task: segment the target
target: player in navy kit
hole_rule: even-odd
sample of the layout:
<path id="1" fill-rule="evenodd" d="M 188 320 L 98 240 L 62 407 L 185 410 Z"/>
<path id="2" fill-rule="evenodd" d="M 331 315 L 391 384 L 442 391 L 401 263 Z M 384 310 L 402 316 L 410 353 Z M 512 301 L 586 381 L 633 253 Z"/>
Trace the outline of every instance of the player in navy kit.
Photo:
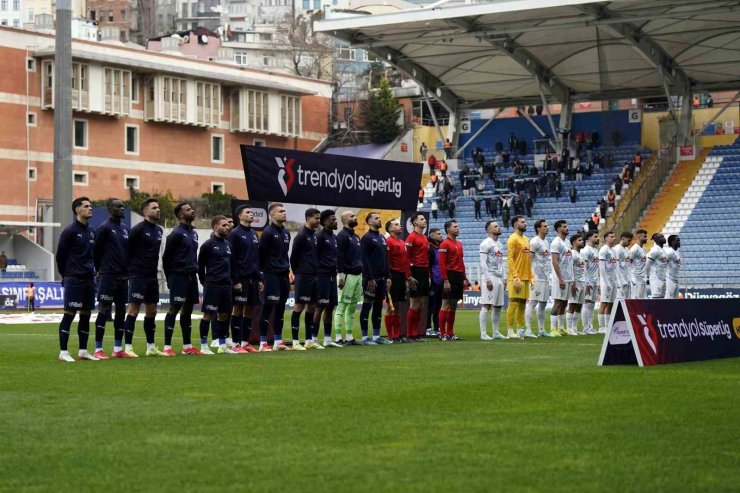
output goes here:
<path id="1" fill-rule="evenodd" d="M 371 212 L 365 218 L 370 230 L 361 238 L 362 278 L 363 293 L 364 297 L 360 317 L 360 323 L 362 334 L 362 345 L 388 344 L 380 337 L 382 308 L 383 302 L 390 287 L 390 280 L 387 256 L 387 247 L 385 238 L 380 234 L 381 220 L 380 215 L 376 212 Z M 372 308 L 372 318 L 373 336 L 371 340 L 368 334 L 368 318 Z"/>
<path id="2" fill-rule="evenodd" d="M 260 329 L 260 352 L 271 351 L 267 341 L 267 332 L 269 324 L 272 320 L 275 338 L 273 349 L 278 350 L 289 350 L 282 340 L 282 333 L 285 308 L 288 298 L 290 285 L 289 276 L 290 265 L 288 254 L 291 235 L 284 227 L 287 217 L 285 207 L 280 203 L 272 203 L 268 209 L 270 224 L 264 229 L 260 238 L 259 247 L 260 268 L 264 274 L 265 292 L 265 299 L 262 311 L 262 317 Z"/>
<path id="3" fill-rule="evenodd" d="M 124 323 L 125 337 L 125 351 L 132 357 L 138 357 L 133 351 L 132 343 L 136 320 L 143 303 L 145 309 L 144 322 L 144 328 L 147 344 L 146 356 L 167 356 L 155 346 L 155 321 L 157 304 L 159 300 L 159 289 L 157 275 L 160 249 L 163 232 L 162 228 L 157 224 L 160 218 L 160 207 L 158 201 L 153 198 L 148 198 L 141 205 L 141 213 L 145 220 L 132 228 L 129 237 L 129 299 L 128 312 Z"/>
<path id="4" fill-rule="evenodd" d="M 88 353 L 87 347 L 90 318 L 95 299 L 93 251 L 95 239 L 94 229 L 87 223 L 92 216 L 92 206 L 88 197 L 78 197 L 72 203 L 72 210 L 76 216 L 74 221 L 61 232 L 56 254 L 56 263 L 63 280 L 64 292 L 64 315 L 59 325 L 60 353 L 58 359 L 65 362 L 75 362 L 74 358 L 68 353 L 68 342 L 72 323 L 76 314 L 79 313 L 78 327 L 79 347 L 78 357 L 83 360 L 98 361 L 96 357 Z"/>
<path id="5" fill-rule="evenodd" d="M 226 238 L 230 230 L 230 226 L 226 217 L 222 215 L 218 215 L 212 218 L 211 224 L 214 234 L 201 246 L 198 257 L 198 275 L 204 287 L 204 292 L 202 304 L 203 318 L 200 323 L 201 350 L 202 354 L 214 354 L 208 349 L 207 340 L 210 322 L 213 318 L 217 318 L 218 328 L 219 354 L 240 354 L 241 350 L 235 350 L 225 344 L 228 333 L 228 320 L 232 307 L 232 289 L 230 265 L 231 247 Z"/>
<path id="6" fill-rule="evenodd" d="M 295 305 L 291 316 L 292 344 L 292 350 L 321 349 L 325 348 L 312 340 L 314 313 L 318 297 L 316 251 L 317 243 L 315 231 L 320 221 L 320 211 L 314 208 L 310 208 L 305 211 L 305 225 L 295 236 L 290 257 L 290 265 L 294 276 L 295 290 Z M 305 346 L 300 346 L 299 337 L 300 316 L 305 310 Z"/>
<path id="7" fill-rule="evenodd" d="M 340 343 L 332 341 L 331 335 L 332 331 L 333 312 L 338 303 L 337 274 L 337 239 L 333 232 L 337 229 L 337 221 L 334 209 L 327 209 L 321 212 L 320 219 L 321 229 L 316 235 L 317 276 L 318 298 L 314 319 L 312 338 L 316 342 L 321 321 L 323 314 L 324 330 L 324 347 L 343 347 Z"/>
<path id="8" fill-rule="evenodd" d="M 248 205 L 242 205 L 236 208 L 235 214 L 239 221 L 238 225 L 229 233 L 228 240 L 231 245 L 231 272 L 233 287 L 233 306 L 231 319 L 232 339 L 235 346 L 239 344 L 242 352 L 249 353 L 258 351 L 249 344 L 251 332 L 253 309 L 260 304 L 260 295 L 264 289 L 259 263 L 259 240 L 255 231 L 251 226 L 255 217 L 252 210 Z"/>
<path id="9" fill-rule="evenodd" d="M 106 322 L 110 318 L 113 304 L 115 304 L 114 331 L 114 341 L 113 356 L 127 358 L 129 356 L 123 350 L 124 321 L 128 294 L 128 252 L 129 230 L 122 222 L 125 212 L 125 207 L 122 201 L 118 199 L 110 199 L 107 203 L 109 218 L 97 229 L 93 253 L 95 269 L 98 275 L 97 283 L 99 310 L 95 323 L 95 340 L 96 350 L 94 354 L 98 359 L 109 359 L 103 348 L 103 341 Z"/>
<path id="10" fill-rule="evenodd" d="M 170 292 L 170 307 L 165 318 L 165 332 L 163 353 L 171 357 L 176 355 L 171 346 L 177 313 L 180 313 L 180 324 L 183 340 L 183 346 L 182 355 L 200 355 L 200 351 L 192 346 L 191 337 L 192 326 L 191 321 L 193 306 L 199 302 L 199 289 L 197 276 L 198 270 L 197 256 L 198 248 L 198 234 L 192 224 L 196 217 L 195 209 L 189 204 L 182 202 L 175 206 L 174 213 L 180 223 L 170 233 L 167 237 L 162 258 L 162 265 Z"/>

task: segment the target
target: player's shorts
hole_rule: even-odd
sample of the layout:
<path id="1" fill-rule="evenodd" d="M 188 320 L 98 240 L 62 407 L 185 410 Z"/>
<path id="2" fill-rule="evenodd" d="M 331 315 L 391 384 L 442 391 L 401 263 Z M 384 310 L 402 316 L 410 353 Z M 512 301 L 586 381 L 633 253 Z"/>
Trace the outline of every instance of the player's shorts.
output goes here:
<path id="1" fill-rule="evenodd" d="M 567 301 L 570 297 L 572 282 L 565 282 L 565 287 L 561 290 L 558 278 L 553 278 L 551 285 L 551 290 L 552 296 L 554 300 Z"/>
<path id="2" fill-rule="evenodd" d="M 464 286 L 464 278 L 462 272 L 456 271 L 448 270 L 448 279 L 450 286 L 449 292 L 443 289 L 442 296 L 442 300 L 459 300 L 463 298 Z"/>
<path id="3" fill-rule="evenodd" d="M 614 303 L 616 299 L 618 287 L 616 286 L 610 286 L 603 283 L 600 288 L 600 298 L 601 303 Z"/>
<path id="4" fill-rule="evenodd" d="M 375 279 L 375 287 L 373 290 L 368 284 L 370 279 L 363 276 L 362 279 L 362 292 L 365 297 L 373 300 L 374 301 L 381 301 L 386 298 L 387 293 L 386 286 L 386 278 L 379 278 Z"/>
<path id="5" fill-rule="evenodd" d="M 236 284 L 241 284 L 241 289 L 237 291 L 236 289 L 232 288 L 232 304 L 235 306 L 256 306 L 260 304 L 259 279 L 253 278 L 239 280 Z"/>
<path id="6" fill-rule="evenodd" d="M 538 279 L 534 281 L 534 289 L 530 290 L 528 299 L 532 301 L 544 302 L 545 303 L 547 302 L 550 296 L 550 282 L 547 280 L 540 280 Z"/>
<path id="7" fill-rule="evenodd" d="M 410 290 L 409 295 L 412 298 L 428 296 L 430 287 L 429 276 L 430 278 L 430 272 L 428 267 L 415 267 L 413 266 L 410 268 L 411 272 L 411 276 L 417 281 L 416 288 Z"/>
<path id="8" fill-rule="evenodd" d="M 318 306 L 334 308 L 338 303 L 338 294 L 336 276 L 334 275 L 317 275 Z"/>
<path id="9" fill-rule="evenodd" d="M 204 291 L 203 300 L 201 308 L 201 312 L 224 313 L 230 313 L 232 309 L 232 287 L 229 285 L 225 286 L 204 286 Z"/>
<path id="10" fill-rule="evenodd" d="M 99 302 L 109 303 L 114 303 L 118 306 L 126 304 L 128 297 L 128 278 L 125 277 L 109 276 L 102 275 L 98 277 L 97 284 L 97 298 Z"/>
<path id="11" fill-rule="evenodd" d="M 389 293 L 391 299 L 394 305 L 401 302 L 406 301 L 406 278 L 405 273 L 396 271 L 390 271 L 391 275 L 391 285 Z"/>
<path id="12" fill-rule="evenodd" d="M 665 297 L 667 299 L 677 299 L 679 292 L 679 285 L 677 282 L 670 280 L 666 280 L 666 284 Z"/>
<path id="13" fill-rule="evenodd" d="M 666 291 L 666 285 L 665 281 L 654 279 L 650 279 L 650 286 L 651 298 L 657 299 L 661 299 L 665 297 Z"/>
<path id="14" fill-rule="evenodd" d="M 585 301 L 586 295 L 585 296 L 586 289 L 585 285 L 581 283 L 574 283 L 575 287 L 575 294 L 573 294 L 573 291 L 569 291 L 568 302 L 572 304 L 582 305 Z"/>
<path id="15" fill-rule="evenodd" d="M 67 311 L 88 311 L 92 310 L 95 304 L 95 283 L 93 279 L 78 278 L 72 277 L 64 277 L 63 281 L 64 291 L 64 309 Z"/>
<path id="16" fill-rule="evenodd" d="M 646 283 L 642 282 L 640 283 L 632 283 L 631 287 L 630 299 L 642 299 L 646 298 Z"/>
<path id="17" fill-rule="evenodd" d="M 297 274 L 294 281 L 295 289 L 295 295 L 296 303 L 315 305 L 318 298 L 318 293 L 317 280 L 316 276 L 307 274 Z"/>
<path id="18" fill-rule="evenodd" d="M 264 275 L 265 301 L 266 304 L 279 304 L 284 305 L 287 301 L 289 295 L 290 285 L 287 272 L 281 273 L 272 273 L 266 272 Z"/>
<path id="19" fill-rule="evenodd" d="M 187 304 L 194 305 L 198 303 L 199 299 L 199 285 L 196 273 L 190 274 L 186 274 L 172 273 L 168 279 L 168 284 L 170 292 L 170 305 L 179 304 Z"/>
<path id="20" fill-rule="evenodd" d="M 592 287 L 590 291 L 590 292 L 585 294 L 584 304 L 585 303 L 592 303 L 596 300 L 597 294 L 597 288 L 593 286 Z M 587 291 L 587 288 L 584 288 L 584 291 Z"/>
<path id="21" fill-rule="evenodd" d="M 159 301 L 159 285 L 156 277 L 132 277 L 129 281 L 129 303 L 148 304 L 157 304 Z"/>
<path id="22" fill-rule="evenodd" d="M 491 278 L 492 285 L 492 289 L 489 290 L 487 286 L 487 281 L 481 278 L 480 285 L 481 290 L 480 301 L 480 305 L 492 305 L 496 307 L 504 306 L 504 290 L 503 279 L 495 276 Z"/>
<path id="23" fill-rule="evenodd" d="M 527 280 L 521 281 L 522 284 L 519 290 L 515 288 L 513 280 L 509 280 L 508 283 L 509 295 L 509 299 L 526 300 L 530 298 L 530 290 L 531 281 Z"/>
<path id="24" fill-rule="evenodd" d="M 630 284 L 625 284 L 618 287 L 617 298 L 618 299 L 629 299 L 631 296 L 631 288 Z"/>
<path id="25" fill-rule="evenodd" d="M 338 295 L 340 302 L 349 304 L 362 302 L 363 298 L 363 287 L 362 276 L 359 274 L 345 274 L 345 282 L 343 288 L 338 288 Z"/>

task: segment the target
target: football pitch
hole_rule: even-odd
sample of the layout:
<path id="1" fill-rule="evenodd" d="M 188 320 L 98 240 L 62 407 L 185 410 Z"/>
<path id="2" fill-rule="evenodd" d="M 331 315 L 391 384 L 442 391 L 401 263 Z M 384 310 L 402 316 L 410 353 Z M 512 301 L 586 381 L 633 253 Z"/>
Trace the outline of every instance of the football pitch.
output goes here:
<path id="1" fill-rule="evenodd" d="M 458 333 L 467 340 L 370 347 L 349 347 L 306 352 L 123 360 L 66 364 L 56 361 L 58 345 L 56 325 L 0 325 L 0 491 L 272 491 L 371 492 L 526 491 L 530 492 L 615 491 L 736 491 L 740 482 L 739 358 L 649 368 L 596 366 L 603 336 L 488 342 L 478 340 L 477 311 L 461 312 L 457 316 Z M 135 351 L 144 354 L 143 330 L 138 326 Z M 108 325 L 106 351 L 110 351 L 112 328 Z M 70 349 L 77 345 L 75 324 Z M 161 344 L 161 322 L 156 339 Z"/>

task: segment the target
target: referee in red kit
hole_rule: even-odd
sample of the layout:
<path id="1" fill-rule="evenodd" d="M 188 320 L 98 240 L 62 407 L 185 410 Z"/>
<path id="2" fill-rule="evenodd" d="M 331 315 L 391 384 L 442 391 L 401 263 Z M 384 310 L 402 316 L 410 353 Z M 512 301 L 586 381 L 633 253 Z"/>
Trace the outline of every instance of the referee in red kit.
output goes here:
<path id="1" fill-rule="evenodd" d="M 444 226 L 447 237 L 441 244 L 439 250 L 439 260 L 441 275 L 443 282 L 443 301 L 439 316 L 440 330 L 440 337 L 442 341 L 463 339 L 454 334 L 454 323 L 457 304 L 463 297 L 463 284 L 466 276 L 463 258 L 463 248 L 462 243 L 456 240 L 459 234 L 459 224 L 454 220 L 448 220 Z"/>

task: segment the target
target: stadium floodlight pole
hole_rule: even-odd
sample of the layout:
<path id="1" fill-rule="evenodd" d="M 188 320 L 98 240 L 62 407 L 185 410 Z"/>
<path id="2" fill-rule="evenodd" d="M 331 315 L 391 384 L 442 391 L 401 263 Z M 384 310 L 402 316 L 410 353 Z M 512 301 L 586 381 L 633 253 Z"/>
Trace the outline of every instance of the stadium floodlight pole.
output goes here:
<path id="1" fill-rule="evenodd" d="M 72 54 L 71 31 L 72 7 L 71 0 L 57 0 L 56 5 L 54 89 L 54 164 L 53 203 L 53 222 L 59 224 L 52 228 L 52 242 L 53 252 L 57 249 L 62 226 L 68 222 L 69 216 L 68 208 L 72 198 L 72 147 L 73 141 L 71 86 L 72 78 Z"/>

